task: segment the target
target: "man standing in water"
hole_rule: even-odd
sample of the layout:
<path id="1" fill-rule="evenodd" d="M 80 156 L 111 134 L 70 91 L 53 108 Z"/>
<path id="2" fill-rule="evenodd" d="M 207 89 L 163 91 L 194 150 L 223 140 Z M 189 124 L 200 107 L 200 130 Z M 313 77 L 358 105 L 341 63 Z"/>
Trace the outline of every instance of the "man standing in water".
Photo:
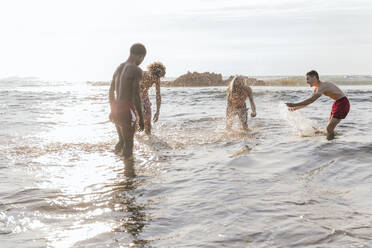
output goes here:
<path id="1" fill-rule="evenodd" d="M 165 66 L 159 62 L 154 62 L 148 66 L 148 71 L 144 72 L 143 79 L 140 84 L 140 91 L 142 102 L 143 111 L 145 124 L 145 133 L 150 136 L 151 132 L 151 119 L 152 115 L 151 110 L 151 104 L 148 93 L 150 87 L 155 84 L 156 90 L 156 105 L 157 109 L 153 119 L 154 122 L 157 122 L 159 117 L 160 111 L 161 102 L 160 85 L 160 78 L 165 76 L 166 70 Z"/>
<path id="2" fill-rule="evenodd" d="M 345 95 L 334 83 L 328 82 L 323 82 L 319 80 L 319 76 L 316 71 L 312 70 L 307 73 L 306 76 L 307 83 L 312 87 L 314 86 L 315 88 L 311 97 L 301 102 L 295 103 L 285 103 L 289 108 L 291 110 L 296 110 L 304 107 L 312 103 L 316 100 L 323 94 L 329 97 L 335 101 L 333 104 L 331 113 L 330 118 L 328 122 L 327 129 L 327 139 L 330 140 L 334 138 L 334 130 L 338 123 L 347 116 L 350 108 L 350 104 L 348 99 Z"/>
<path id="3" fill-rule="evenodd" d="M 110 120 L 114 122 L 119 136 L 119 141 L 115 148 L 115 152 L 122 152 L 122 155 L 127 159 L 131 158 L 133 153 L 133 141 L 135 130 L 136 119 L 135 110 L 138 114 L 140 131 L 144 130 L 144 123 L 141 104 L 139 85 L 139 83 L 142 78 L 142 71 L 139 67 L 143 60 L 146 54 L 146 48 L 141 44 L 136 42 L 130 49 L 130 55 L 126 62 L 121 64 L 114 73 L 109 92 L 109 100 L 111 109 Z"/>
<path id="4" fill-rule="evenodd" d="M 227 91 L 227 98 L 226 121 L 226 130 L 230 130 L 232 125 L 234 116 L 238 115 L 244 130 L 248 130 L 247 120 L 248 118 L 248 110 L 245 102 L 248 96 L 252 110 L 251 117 L 256 117 L 256 108 L 254 103 L 252 90 L 249 86 L 245 84 L 245 79 L 241 76 L 236 76 L 231 81 Z"/>

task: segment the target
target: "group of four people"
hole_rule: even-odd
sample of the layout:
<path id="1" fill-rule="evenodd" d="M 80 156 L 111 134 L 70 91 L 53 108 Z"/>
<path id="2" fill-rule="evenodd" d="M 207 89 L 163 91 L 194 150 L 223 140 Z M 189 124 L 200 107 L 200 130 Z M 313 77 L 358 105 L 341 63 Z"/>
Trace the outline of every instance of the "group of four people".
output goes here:
<path id="1" fill-rule="evenodd" d="M 142 62 L 146 54 L 146 49 L 141 43 L 135 43 L 130 49 L 130 57 L 116 69 L 110 86 L 109 95 L 109 99 L 111 111 L 109 118 L 115 124 L 119 138 L 119 141 L 115 147 L 115 151 L 121 154 L 126 158 L 131 158 L 133 153 L 133 144 L 134 134 L 136 130 L 136 120 L 138 119 L 139 131 L 145 130 L 145 134 L 151 134 L 151 104 L 148 94 L 149 88 L 155 85 L 156 89 L 156 103 L 157 109 L 153 119 L 154 122 L 158 121 L 161 103 L 160 86 L 160 78 L 165 76 L 165 68 L 162 63 L 156 62 L 148 66 L 148 71 L 143 72 L 139 66 Z M 320 81 L 318 73 L 314 70 L 306 73 L 306 80 L 310 87 L 315 87 L 314 91 L 311 97 L 303 101 L 296 103 L 285 103 L 291 111 L 302 108 L 312 103 L 324 94 L 335 101 L 332 107 L 331 115 L 327 127 L 327 139 L 334 139 L 334 130 L 338 123 L 347 116 L 350 106 L 348 99 L 342 91 L 333 83 Z M 234 116 L 237 114 L 244 129 L 248 129 L 247 121 L 248 117 L 248 110 L 245 102 L 248 97 L 252 111 L 251 116 L 256 117 L 256 107 L 254 102 L 252 90 L 245 82 L 244 77 L 237 76 L 232 79 L 228 87 L 227 94 L 226 125 L 227 130 L 231 128 Z"/>

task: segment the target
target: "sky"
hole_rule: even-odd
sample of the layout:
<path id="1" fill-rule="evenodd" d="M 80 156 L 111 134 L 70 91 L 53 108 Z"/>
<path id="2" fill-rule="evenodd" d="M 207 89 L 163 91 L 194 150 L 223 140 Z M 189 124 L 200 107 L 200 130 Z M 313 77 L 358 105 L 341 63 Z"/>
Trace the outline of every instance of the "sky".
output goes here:
<path id="1" fill-rule="evenodd" d="M 371 26 L 372 0 L 334 1 L 276 0 L 141 0 L 132 1 L 124 0 L 0 0 L 0 78 L 15 76 L 59 80 L 100 81 L 109 81 L 117 66 L 128 58 L 130 45 L 139 41 L 147 47 L 147 55 L 140 67 L 145 70 L 147 65 L 155 61 L 163 62 L 167 69 L 167 77 L 175 77 L 190 71 L 221 73 L 225 76 L 240 74 L 251 76 L 282 75 L 303 75 L 311 69 L 316 69 L 320 74 L 328 75 L 359 74 L 372 75 L 372 37 Z"/>

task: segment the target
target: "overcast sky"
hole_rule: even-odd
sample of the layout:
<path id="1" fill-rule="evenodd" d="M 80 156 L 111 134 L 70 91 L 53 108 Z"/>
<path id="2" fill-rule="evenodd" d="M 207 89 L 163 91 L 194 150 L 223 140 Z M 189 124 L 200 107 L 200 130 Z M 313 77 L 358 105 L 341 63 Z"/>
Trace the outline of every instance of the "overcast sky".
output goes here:
<path id="1" fill-rule="evenodd" d="M 162 61 L 167 68 L 167 76 L 178 76 L 188 71 L 204 71 L 219 72 L 226 76 L 234 74 L 256 75 L 302 75 L 311 69 L 317 69 L 320 74 L 372 74 L 372 1 L 366 0 L 332 1 L 314 0 L 310 1 L 300 0 L 164 0 L 135 1 L 117 0 L 0 0 L 0 78 L 11 76 L 35 76 L 44 79 L 67 80 L 110 80 L 116 67 L 128 57 L 130 46 L 136 42 L 141 42 L 146 46 L 148 53 L 141 67 L 145 69 L 148 64 L 154 61 Z"/>

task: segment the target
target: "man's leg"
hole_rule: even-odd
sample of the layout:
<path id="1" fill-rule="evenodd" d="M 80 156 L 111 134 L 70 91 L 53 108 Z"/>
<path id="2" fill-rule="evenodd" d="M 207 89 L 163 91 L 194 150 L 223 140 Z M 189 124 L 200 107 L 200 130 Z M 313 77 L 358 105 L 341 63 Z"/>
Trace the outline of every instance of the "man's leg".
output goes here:
<path id="1" fill-rule="evenodd" d="M 119 139 L 118 143 L 115 146 L 115 153 L 122 152 L 123 146 L 123 141 L 124 143 L 123 136 L 121 129 L 118 125 L 115 124 L 115 125 Z"/>
<path id="2" fill-rule="evenodd" d="M 338 118 L 331 117 L 331 118 L 328 123 L 327 128 L 327 138 L 328 140 L 332 140 L 334 137 L 334 130 L 337 125 L 338 125 L 341 120 L 342 119 L 336 119 Z"/>
<path id="3" fill-rule="evenodd" d="M 121 128 L 123 136 L 124 143 L 123 154 L 124 158 L 127 159 L 131 158 L 133 154 L 133 143 L 135 130 L 135 126 L 132 126 L 130 122 L 126 127 L 122 128 Z"/>

